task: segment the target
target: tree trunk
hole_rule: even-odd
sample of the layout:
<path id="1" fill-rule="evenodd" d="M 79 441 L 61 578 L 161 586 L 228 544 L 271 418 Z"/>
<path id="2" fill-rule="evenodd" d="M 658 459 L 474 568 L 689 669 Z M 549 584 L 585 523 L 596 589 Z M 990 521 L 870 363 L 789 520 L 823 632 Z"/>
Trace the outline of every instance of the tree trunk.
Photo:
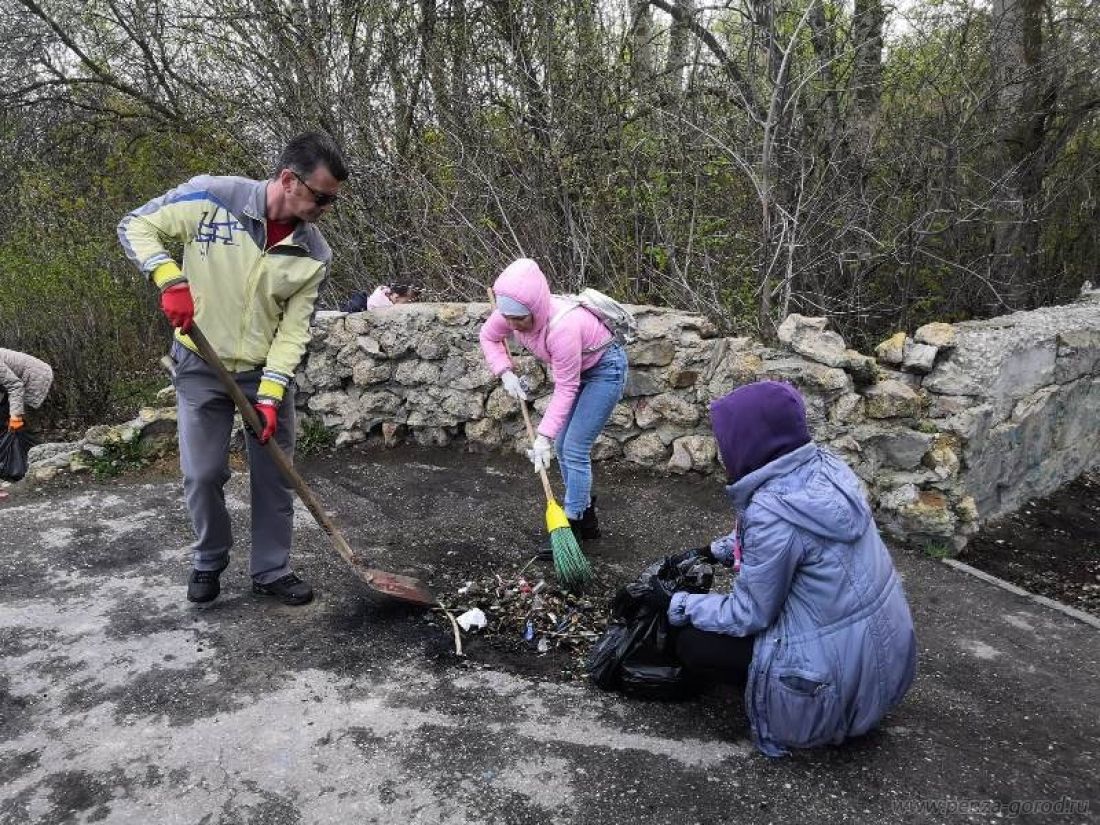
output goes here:
<path id="1" fill-rule="evenodd" d="M 1043 69 L 1042 0 L 994 0 L 992 46 L 996 102 L 998 106 L 998 151 L 994 205 L 995 226 L 989 265 L 989 280 L 999 292 L 997 301 L 1012 310 L 1026 305 L 1029 289 L 1035 280 L 1039 243 L 1038 210 L 1045 168 L 1042 156 L 1046 118 L 1053 100 L 1045 100 L 1045 73 Z"/>
<path id="2" fill-rule="evenodd" d="M 690 27 L 684 18 L 677 16 L 673 18 L 669 34 L 669 43 L 666 67 L 665 89 L 671 104 L 677 104 L 682 99 L 684 91 L 684 70 L 688 63 L 688 54 L 690 39 Z M 681 0 L 677 5 L 682 8 L 687 19 L 694 17 L 696 10 L 695 0 Z"/>

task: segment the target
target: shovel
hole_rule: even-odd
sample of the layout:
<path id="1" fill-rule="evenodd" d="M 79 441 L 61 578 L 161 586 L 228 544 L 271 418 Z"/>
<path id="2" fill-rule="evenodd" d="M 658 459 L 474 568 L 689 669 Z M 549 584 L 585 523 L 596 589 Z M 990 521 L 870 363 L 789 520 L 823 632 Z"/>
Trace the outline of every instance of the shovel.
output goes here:
<path id="1" fill-rule="evenodd" d="M 319 525 L 329 537 L 335 549 L 357 576 L 371 589 L 397 600 L 420 606 L 436 605 L 436 598 L 422 581 L 417 578 L 363 566 L 355 557 L 350 545 L 325 512 L 316 496 L 296 470 L 288 457 L 273 439 L 269 439 L 264 447 Z M 258 415 L 240 388 L 225 368 L 206 337 L 193 323 L 188 334 L 206 363 L 215 373 L 225 389 L 229 393 L 246 424 L 257 436 L 263 428 Z"/>

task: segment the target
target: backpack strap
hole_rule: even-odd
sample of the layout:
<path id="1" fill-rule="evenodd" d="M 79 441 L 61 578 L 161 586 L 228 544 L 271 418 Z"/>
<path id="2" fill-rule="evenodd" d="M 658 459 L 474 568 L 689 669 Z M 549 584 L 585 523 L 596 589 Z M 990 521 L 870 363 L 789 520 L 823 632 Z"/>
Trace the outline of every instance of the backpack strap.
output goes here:
<path id="1" fill-rule="evenodd" d="M 578 301 L 566 298 L 562 298 L 568 302 L 567 306 L 561 309 L 551 317 L 547 324 L 548 329 L 554 326 L 568 313 L 583 305 Z"/>
<path id="2" fill-rule="evenodd" d="M 588 311 L 590 315 L 597 318 L 606 330 L 608 325 L 605 323 L 581 301 L 564 296 L 554 296 L 561 298 L 569 303 L 569 305 L 559 310 L 548 322 L 546 327 L 547 332 L 568 313 L 577 308 L 582 308 Z M 606 341 L 595 346 L 582 349 L 582 355 L 590 354 L 601 351 L 607 348 L 616 341 L 616 335 L 608 329 L 612 336 Z"/>

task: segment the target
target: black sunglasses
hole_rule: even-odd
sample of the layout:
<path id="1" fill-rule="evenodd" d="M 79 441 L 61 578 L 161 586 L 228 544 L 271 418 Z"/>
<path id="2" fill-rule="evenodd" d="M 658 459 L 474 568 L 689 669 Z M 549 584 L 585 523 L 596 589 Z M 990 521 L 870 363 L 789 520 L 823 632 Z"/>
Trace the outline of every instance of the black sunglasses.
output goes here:
<path id="1" fill-rule="evenodd" d="M 334 194 L 319 192 L 309 185 L 299 173 L 291 169 L 292 173 L 297 179 L 312 195 L 317 206 L 325 206 L 333 204 L 338 200 L 338 194 Z"/>

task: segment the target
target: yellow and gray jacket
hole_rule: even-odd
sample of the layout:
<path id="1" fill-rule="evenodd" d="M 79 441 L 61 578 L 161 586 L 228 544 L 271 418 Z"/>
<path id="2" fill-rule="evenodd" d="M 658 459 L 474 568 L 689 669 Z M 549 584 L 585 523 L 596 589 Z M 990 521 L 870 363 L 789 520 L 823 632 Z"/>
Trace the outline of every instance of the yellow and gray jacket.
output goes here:
<path id="1" fill-rule="evenodd" d="M 315 225 L 301 221 L 290 236 L 266 251 L 266 182 L 239 177 L 202 175 L 192 179 L 123 217 L 117 233 L 128 257 L 162 290 L 184 280 L 189 283 L 195 306 L 195 320 L 231 373 L 264 368 L 259 395 L 280 401 L 308 343 L 310 321 L 322 281 L 327 273 L 332 251 Z M 164 245 L 171 240 L 183 244 L 182 272 Z M 176 338 L 195 351 L 190 339 L 177 331 Z"/>

